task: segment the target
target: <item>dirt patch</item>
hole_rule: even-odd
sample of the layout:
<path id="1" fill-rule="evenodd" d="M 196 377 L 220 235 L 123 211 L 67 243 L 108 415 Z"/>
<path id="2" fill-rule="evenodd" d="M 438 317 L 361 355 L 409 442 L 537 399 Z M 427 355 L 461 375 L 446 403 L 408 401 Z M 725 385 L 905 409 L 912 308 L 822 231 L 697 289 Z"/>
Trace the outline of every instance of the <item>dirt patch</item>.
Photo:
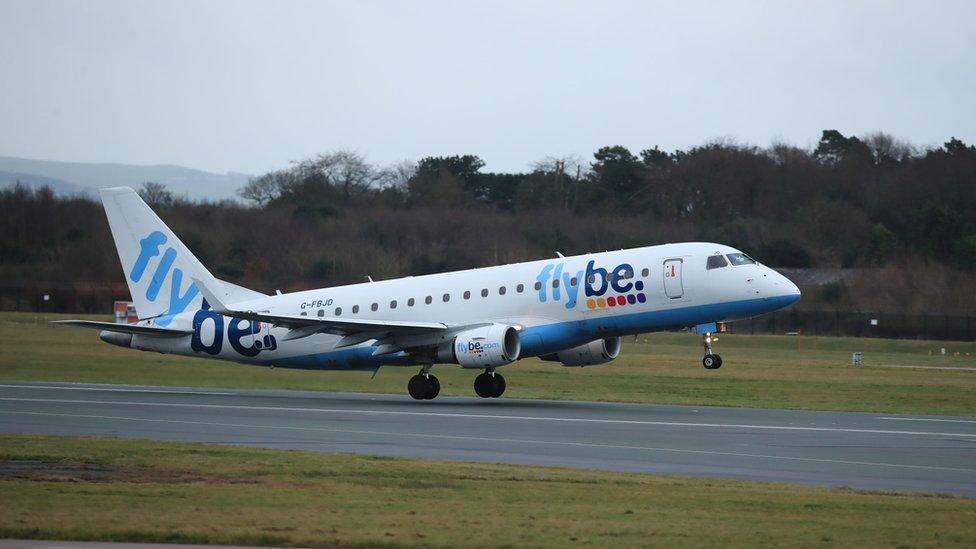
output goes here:
<path id="1" fill-rule="evenodd" d="M 118 469 L 94 464 L 82 464 L 59 461 L 39 460 L 8 460 L 0 462 L 0 478 L 11 478 L 37 480 L 66 481 L 111 481 L 117 479 Z"/>
<path id="2" fill-rule="evenodd" d="M 310 487 L 312 483 L 295 483 L 283 482 L 277 479 L 236 476 L 205 475 L 190 471 L 160 470 L 147 467 L 118 468 L 102 464 L 49 460 L 0 460 L 0 479 L 14 479 L 44 482 L 87 482 L 100 483 L 117 482 L 179 484 L 200 483 L 215 485 L 268 485 L 274 487 Z"/>

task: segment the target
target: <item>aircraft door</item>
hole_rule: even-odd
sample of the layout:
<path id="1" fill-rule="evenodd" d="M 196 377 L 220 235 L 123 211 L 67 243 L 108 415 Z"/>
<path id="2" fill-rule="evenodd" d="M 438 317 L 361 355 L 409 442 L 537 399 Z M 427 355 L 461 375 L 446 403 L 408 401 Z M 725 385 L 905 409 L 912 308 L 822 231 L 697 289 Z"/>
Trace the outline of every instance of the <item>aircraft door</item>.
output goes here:
<path id="1" fill-rule="evenodd" d="M 673 299 L 677 299 L 683 297 L 682 270 L 683 259 L 669 259 L 664 261 L 663 266 L 663 277 L 665 293 L 668 298 Z"/>

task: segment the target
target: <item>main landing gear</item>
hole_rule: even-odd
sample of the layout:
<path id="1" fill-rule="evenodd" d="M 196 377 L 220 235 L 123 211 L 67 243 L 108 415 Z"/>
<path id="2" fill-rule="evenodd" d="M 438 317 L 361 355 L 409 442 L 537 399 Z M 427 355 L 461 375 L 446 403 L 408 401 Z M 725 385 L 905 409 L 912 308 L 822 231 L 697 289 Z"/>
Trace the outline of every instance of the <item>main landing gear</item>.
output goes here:
<path id="1" fill-rule="evenodd" d="M 475 392 L 479 397 L 486 398 L 495 398 L 501 396 L 504 392 L 506 388 L 506 383 L 504 377 L 500 374 L 495 372 L 494 369 L 486 369 L 486 371 L 475 378 L 474 385 Z"/>
<path id="2" fill-rule="evenodd" d="M 418 374 L 410 378 L 407 388 L 411 397 L 417 400 L 430 400 L 434 398 L 439 394 L 440 388 L 439 380 L 434 376 L 429 373 L 430 365 L 423 367 Z"/>
<path id="3" fill-rule="evenodd" d="M 705 368 L 711 370 L 720 368 L 722 365 L 722 360 L 721 356 L 712 352 L 712 345 L 713 341 L 717 341 L 717 337 L 713 337 L 712 333 L 706 332 L 703 336 L 702 342 L 705 352 L 702 363 Z"/>
<path id="4" fill-rule="evenodd" d="M 417 400 L 432 400 L 439 394 L 440 388 L 439 380 L 429 373 L 430 365 L 421 368 L 419 373 L 410 378 L 407 388 L 410 396 Z M 500 396 L 505 392 L 506 382 L 503 376 L 492 369 L 486 369 L 484 373 L 477 376 L 474 382 L 474 388 L 477 395 L 483 398 L 495 398 Z"/>

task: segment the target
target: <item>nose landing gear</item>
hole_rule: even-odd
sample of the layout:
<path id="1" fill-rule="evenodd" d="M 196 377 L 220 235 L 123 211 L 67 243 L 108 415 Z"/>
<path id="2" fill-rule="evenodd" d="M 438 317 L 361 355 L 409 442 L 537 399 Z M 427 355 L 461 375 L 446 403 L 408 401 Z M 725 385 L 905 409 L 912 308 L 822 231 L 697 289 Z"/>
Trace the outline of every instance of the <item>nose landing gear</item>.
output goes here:
<path id="1" fill-rule="evenodd" d="M 722 365 L 722 360 L 721 356 L 712 352 L 712 346 L 713 341 L 717 341 L 717 337 L 713 337 L 712 332 L 705 332 L 703 336 L 702 342 L 705 352 L 702 362 L 703 366 L 707 369 L 719 369 Z"/>
<path id="2" fill-rule="evenodd" d="M 418 374 L 410 378 L 407 388 L 411 397 L 417 400 L 431 400 L 439 394 L 440 388 L 439 380 L 434 376 L 429 373 L 430 365 L 422 367 Z"/>
<path id="3" fill-rule="evenodd" d="M 506 388 L 506 383 L 504 377 L 500 374 L 495 372 L 494 369 L 486 369 L 486 371 L 475 378 L 474 385 L 475 392 L 479 397 L 486 398 L 496 398 L 502 395 Z"/>

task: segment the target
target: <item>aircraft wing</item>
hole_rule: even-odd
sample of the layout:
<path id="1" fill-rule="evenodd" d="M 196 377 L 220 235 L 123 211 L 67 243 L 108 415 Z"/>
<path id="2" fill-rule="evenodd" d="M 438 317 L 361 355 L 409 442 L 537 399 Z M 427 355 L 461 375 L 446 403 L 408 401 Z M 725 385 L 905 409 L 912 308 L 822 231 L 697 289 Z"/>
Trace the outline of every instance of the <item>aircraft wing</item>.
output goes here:
<path id="1" fill-rule="evenodd" d="M 420 332 L 432 330 L 444 330 L 449 327 L 442 323 L 344 319 L 283 315 L 276 315 L 262 312 L 231 310 L 221 310 L 214 308 L 215 311 L 227 316 L 255 320 L 296 329 L 316 327 L 315 332 L 329 333 L 339 335 L 345 335 L 362 332 Z"/>
<path id="2" fill-rule="evenodd" d="M 144 326 L 132 324 L 122 324 L 111 322 L 107 322 L 83 320 L 62 320 L 60 321 L 51 321 L 51 323 L 68 325 L 92 329 L 122 333 L 157 336 L 164 337 L 180 337 L 192 334 L 192 330 L 183 330 L 153 326 Z"/>
<path id="3" fill-rule="evenodd" d="M 378 339 L 392 335 L 401 336 L 417 335 L 448 330 L 449 326 L 443 323 L 429 322 L 394 321 L 329 318 L 272 314 L 268 311 L 260 311 L 242 310 L 226 304 L 199 280 L 193 280 L 214 311 L 223 315 L 264 322 L 279 326 L 292 328 L 283 340 L 291 340 L 309 336 L 318 333 L 326 333 L 345 336 L 337 347 L 345 346 L 371 339 Z"/>

